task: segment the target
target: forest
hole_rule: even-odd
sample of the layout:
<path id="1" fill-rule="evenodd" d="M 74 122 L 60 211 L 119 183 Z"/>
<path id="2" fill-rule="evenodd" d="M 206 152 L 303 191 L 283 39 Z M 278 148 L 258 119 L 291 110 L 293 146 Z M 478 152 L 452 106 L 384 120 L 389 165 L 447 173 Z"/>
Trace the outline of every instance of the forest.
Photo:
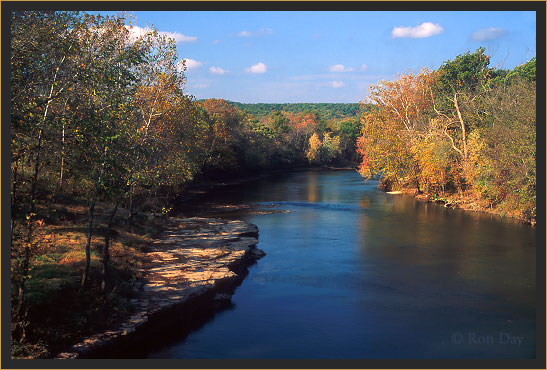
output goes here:
<path id="1" fill-rule="evenodd" d="M 482 209 L 495 209 L 497 213 L 515 216 L 534 223 L 536 214 L 536 58 L 509 71 L 490 67 L 490 58 L 481 47 L 473 53 L 468 52 L 443 63 L 436 72 L 423 68 L 419 73 L 401 74 L 392 80 L 380 82 L 370 87 L 368 101 L 375 107 L 362 115 L 362 134 L 358 139 L 358 151 L 361 157 L 359 171 L 366 179 L 379 174 L 386 189 L 414 188 L 417 193 L 427 193 L 439 198 L 446 197 L 472 199 L 481 205 Z"/>
<path id="2" fill-rule="evenodd" d="M 129 282 L 136 279 L 144 250 L 172 208 L 171 200 L 191 184 L 225 179 L 262 171 L 308 166 L 343 165 L 357 167 L 365 179 L 380 176 L 387 190 L 410 188 L 439 197 L 473 197 L 490 207 L 531 220 L 535 219 L 536 169 L 535 58 L 511 71 L 491 68 L 484 49 L 469 52 L 444 63 L 438 70 L 404 74 L 372 86 L 366 101 L 360 104 L 242 104 L 219 99 L 198 100 L 184 93 L 186 66 L 177 56 L 175 41 L 154 30 L 136 38 L 131 35 L 122 18 L 71 12 L 24 12 L 11 13 L 11 223 L 11 306 L 12 356 L 17 357 L 48 357 L 88 333 L 105 328 L 130 311 L 131 290 Z"/>
<path id="3" fill-rule="evenodd" d="M 309 111 L 315 112 L 325 119 L 337 119 L 352 118 L 359 114 L 360 106 L 358 103 L 287 103 L 283 104 L 265 103 L 248 104 L 228 101 L 229 103 L 241 110 L 259 118 L 266 116 L 274 112 L 280 112 L 299 113 Z"/>
<path id="4" fill-rule="evenodd" d="M 146 215 L 167 215 L 172 207 L 170 201 L 190 183 L 216 181 L 257 171 L 337 163 L 356 164 L 356 139 L 359 134 L 359 118 L 353 108 L 338 119 L 339 111 L 286 109 L 255 116 L 223 100 L 213 99 L 198 101 L 183 92 L 185 84 L 185 64 L 177 58 L 175 42 L 154 30 L 138 38 L 132 37 L 122 18 L 66 12 L 13 12 L 11 16 L 11 253 L 11 296 L 13 347 L 15 356 L 46 357 L 79 336 L 102 327 L 128 312 L 131 293 L 127 283 L 138 269 L 138 256 L 158 225 Z"/>

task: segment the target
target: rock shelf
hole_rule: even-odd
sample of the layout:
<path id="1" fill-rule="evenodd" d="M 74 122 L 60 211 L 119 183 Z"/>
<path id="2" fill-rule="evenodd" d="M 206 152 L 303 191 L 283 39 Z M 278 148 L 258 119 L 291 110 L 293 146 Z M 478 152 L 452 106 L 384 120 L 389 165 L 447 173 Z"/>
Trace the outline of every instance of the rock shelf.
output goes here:
<path id="1" fill-rule="evenodd" d="M 143 277 L 136 282 L 137 297 L 131 301 L 134 308 L 133 314 L 116 328 L 87 338 L 64 352 L 57 355 L 57 359 L 96 358 L 116 348 L 126 346 L 149 326 L 159 319 L 165 319 L 168 312 L 172 313 L 188 305 L 204 304 L 209 305 L 219 301 L 230 301 L 234 288 L 241 279 L 242 272 L 257 259 L 266 254 L 256 247 L 258 240 L 258 229 L 256 225 L 240 221 L 193 217 L 185 219 L 174 218 L 168 219 L 168 226 L 147 252 L 147 260 L 141 272 Z"/>

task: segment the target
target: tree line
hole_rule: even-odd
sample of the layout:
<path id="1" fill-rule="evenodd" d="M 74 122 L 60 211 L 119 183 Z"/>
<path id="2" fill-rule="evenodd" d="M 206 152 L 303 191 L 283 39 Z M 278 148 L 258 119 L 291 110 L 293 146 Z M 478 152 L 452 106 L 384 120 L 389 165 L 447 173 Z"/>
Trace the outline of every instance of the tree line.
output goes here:
<path id="1" fill-rule="evenodd" d="M 178 193 L 195 178 L 212 179 L 262 169 L 329 163 L 345 159 L 356 161 L 355 142 L 360 129 L 356 114 L 340 120 L 326 120 L 314 111 L 277 111 L 261 117 L 256 117 L 223 100 L 213 99 L 198 101 L 185 93 L 185 63 L 178 59 L 175 41 L 154 30 L 135 36 L 122 17 L 106 17 L 75 12 L 19 11 L 11 13 L 11 228 L 12 314 L 14 339 L 25 340 L 29 317 L 28 290 L 34 267 L 43 263 L 48 252 L 40 249 L 36 233 L 53 220 L 54 204 L 77 198 L 85 203 L 87 216 L 86 237 L 81 247 L 84 253 L 80 284 L 82 293 L 96 286 L 105 297 L 112 290 L 110 245 L 113 225 L 121 211 L 130 220 L 140 209 L 147 208 L 155 212 L 168 212 L 169 204 L 160 200 Z M 101 250 L 92 250 L 92 241 L 97 238 L 97 205 L 100 201 L 109 205 Z M 90 267 L 93 254 L 100 254 L 102 269 L 100 281 L 91 281 Z"/>
<path id="2" fill-rule="evenodd" d="M 402 74 L 389 81 L 382 81 L 370 87 L 368 102 L 375 106 L 362 115 L 362 133 L 358 140 L 358 150 L 361 157 L 359 172 L 366 177 L 381 176 L 386 188 L 414 188 L 419 192 L 426 192 L 438 197 L 454 194 L 476 199 L 507 214 L 511 214 L 534 221 L 536 213 L 536 58 L 509 71 L 490 67 L 490 58 L 482 47 L 473 53 L 468 52 L 443 63 L 438 70 L 423 69 L 417 73 Z"/>
<path id="3" fill-rule="evenodd" d="M 282 111 L 292 113 L 298 113 L 308 111 L 312 111 L 317 113 L 325 120 L 350 118 L 355 117 L 359 112 L 360 107 L 358 103 L 259 103 L 251 104 L 235 102 L 229 102 L 234 106 L 241 110 L 251 114 L 259 118 L 266 116 L 274 112 L 278 112 Z"/>

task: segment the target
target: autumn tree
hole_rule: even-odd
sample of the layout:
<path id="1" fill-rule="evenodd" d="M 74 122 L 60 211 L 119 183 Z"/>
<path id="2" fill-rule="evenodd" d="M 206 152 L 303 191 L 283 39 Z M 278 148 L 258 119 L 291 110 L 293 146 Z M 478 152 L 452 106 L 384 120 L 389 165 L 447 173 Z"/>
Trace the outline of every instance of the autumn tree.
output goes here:
<path id="1" fill-rule="evenodd" d="M 241 137 L 240 132 L 242 128 L 243 116 L 241 111 L 221 99 L 208 99 L 200 103 L 207 115 L 207 130 L 205 134 L 205 141 L 208 147 L 207 154 L 207 160 L 204 165 L 206 170 L 211 171 L 227 170 L 228 169 L 234 170 L 239 166 L 238 151 L 237 147 Z"/>
<path id="2" fill-rule="evenodd" d="M 363 159 L 360 171 L 367 176 L 381 174 L 392 184 L 398 184 L 413 181 L 416 187 L 420 190 L 419 183 L 420 162 L 415 150 L 429 133 L 428 129 L 431 105 L 430 90 L 436 79 L 436 74 L 426 69 L 422 69 L 418 74 L 409 73 L 400 75 L 393 81 L 382 81 L 378 84 L 370 86 L 368 102 L 374 105 L 373 109 L 363 112 L 362 118 L 363 130 L 363 136 L 358 141 L 358 150 Z"/>
<path id="3" fill-rule="evenodd" d="M 315 133 L 310 137 L 309 142 L 309 147 L 307 151 L 306 152 L 306 156 L 308 159 L 310 163 L 318 163 L 321 159 L 321 154 L 322 142 L 318 134 L 316 133 Z"/>

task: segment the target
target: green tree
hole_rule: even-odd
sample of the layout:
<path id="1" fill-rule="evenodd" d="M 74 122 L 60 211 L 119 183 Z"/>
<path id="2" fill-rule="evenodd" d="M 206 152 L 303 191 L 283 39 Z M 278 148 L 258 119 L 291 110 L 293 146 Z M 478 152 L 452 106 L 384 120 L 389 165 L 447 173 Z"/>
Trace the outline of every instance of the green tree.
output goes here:
<path id="1" fill-rule="evenodd" d="M 20 322 L 24 321 L 25 311 L 25 283 L 28 276 L 33 243 L 33 230 L 36 219 L 37 188 L 44 165 L 51 160 L 51 146 L 55 139 L 56 128 L 55 111 L 60 110 L 73 79 L 78 78 L 71 55 L 78 51 L 74 34 L 79 29 L 81 20 L 75 12 L 31 12 L 11 12 L 11 129 L 13 140 L 12 147 L 12 191 L 13 219 L 23 215 L 26 220 L 26 235 L 24 240 L 14 240 L 16 222 L 12 220 L 12 250 L 15 254 L 14 261 L 21 260 L 21 273 L 19 274 L 17 311 Z M 26 208 L 22 204 L 23 197 L 17 194 L 25 183 L 29 184 L 26 197 L 28 201 Z M 25 333 L 24 326 L 19 332 L 24 339 Z M 31 168 L 25 171 L 24 162 Z M 24 180 L 30 175 L 29 182 Z"/>
<path id="2" fill-rule="evenodd" d="M 333 136 L 333 133 L 326 132 L 323 136 L 321 151 L 321 158 L 324 163 L 329 163 L 339 158 L 341 153 L 340 144 L 340 136 Z"/>
<path id="3" fill-rule="evenodd" d="M 476 149 L 475 180 L 475 186 L 491 204 L 498 205 L 510 213 L 516 210 L 529 219 L 535 218 L 536 210 L 536 83 L 527 79 L 517 76 L 512 78 L 508 84 L 496 86 L 485 99 L 483 107 L 489 114 L 489 124 L 483 126 L 478 130 L 474 139 Z"/>
<path id="4" fill-rule="evenodd" d="M 488 91 L 489 82 L 492 76 L 492 70 L 489 66 L 490 58 L 485 52 L 485 48 L 479 48 L 473 53 L 468 52 L 458 56 L 453 60 L 444 62 L 439 69 L 439 79 L 434 88 L 435 100 L 434 108 L 438 118 L 444 121 L 444 134 L 451 142 L 452 148 L 461 156 L 462 172 L 462 184 L 465 185 L 470 175 L 471 168 L 468 159 L 468 147 L 467 138 L 471 130 L 481 123 L 484 113 L 474 108 L 478 106 Z"/>
<path id="5" fill-rule="evenodd" d="M 271 126 L 273 130 L 277 135 L 281 135 L 285 133 L 289 132 L 289 121 L 285 116 L 283 113 L 277 111 L 273 113 L 272 113 L 269 118 L 271 123 Z"/>

